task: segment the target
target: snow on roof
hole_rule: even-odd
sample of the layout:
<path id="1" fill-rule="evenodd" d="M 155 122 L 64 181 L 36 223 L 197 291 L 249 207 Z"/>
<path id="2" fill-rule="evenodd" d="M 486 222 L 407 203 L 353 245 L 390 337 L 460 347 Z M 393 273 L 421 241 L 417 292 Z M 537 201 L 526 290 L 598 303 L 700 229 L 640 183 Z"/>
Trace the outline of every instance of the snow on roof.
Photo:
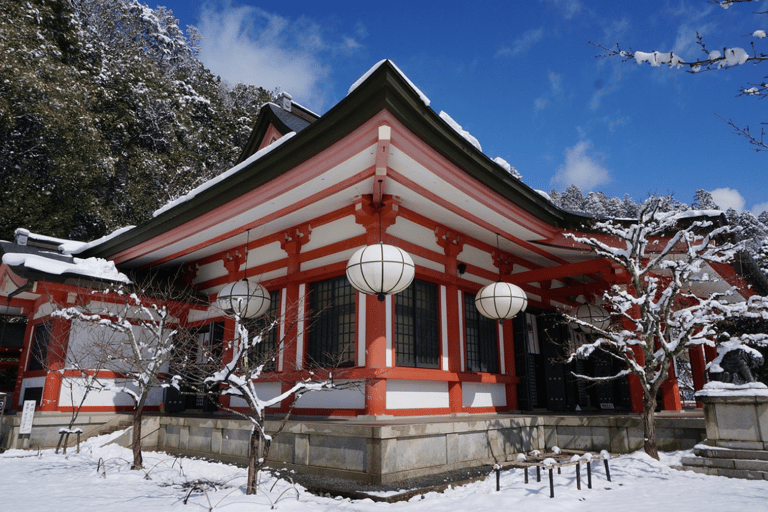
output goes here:
<path id="1" fill-rule="evenodd" d="M 723 212 L 720 210 L 710 209 L 712 210 L 698 210 L 693 209 L 680 212 L 674 212 L 676 218 L 681 219 L 685 218 L 708 217 L 712 217 L 716 218 L 722 216 Z"/>
<path id="2" fill-rule="evenodd" d="M 33 233 L 28 230 L 24 228 L 19 228 L 15 230 L 15 235 L 26 235 L 29 239 L 43 242 L 47 242 L 53 245 L 58 245 L 66 243 L 83 243 L 81 242 L 76 242 L 64 239 Z"/>
<path id="3" fill-rule="evenodd" d="M 389 62 L 393 67 L 419 96 L 425 106 L 430 106 L 430 100 L 394 63 L 388 59 L 383 59 L 377 63 L 372 67 L 356 81 L 349 88 L 347 95 L 351 94 L 356 89 L 385 62 Z"/>
<path id="4" fill-rule="evenodd" d="M 462 128 L 453 118 L 444 111 L 441 111 L 439 114 L 440 118 L 447 122 L 452 129 L 453 129 L 474 146 L 478 151 L 482 152 L 482 149 L 478 139 L 473 136 L 467 131 Z"/>
<path id="5" fill-rule="evenodd" d="M 510 174 L 517 179 L 521 179 L 522 175 L 518 172 L 516 168 L 510 164 L 504 159 L 500 157 L 497 157 L 492 160 L 499 165 Z M 546 198 L 550 199 L 548 194 L 546 194 Z"/>
<path id="6" fill-rule="evenodd" d="M 188 201 L 204 191 L 223 181 L 264 156 L 297 134 L 295 132 L 290 132 L 267 146 L 258 151 L 242 162 L 192 190 L 186 194 L 176 199 L 171 201 L 153 213 L 153 217 L 156 217 L 172 208 Z"/>
<path id="7" fill-rule="evenodd" d="M 60 261 L 35 254 L 23 253 L 5 253 L 2 258 L 3 263 L 12 267 L 18 267 L 22 266 L 27 269 L 54 275 L 75 274 L 90 278 L 117 282 L 130 283 L 128 277 L 117 270 L 113 262 L 99 258 L 89 258 L 85 259 L 73 258 L 73 262 Z"/>
<path id="8" fill-rule="evenodd" d="M 59 250 L 64 254 L 72 255 L 81 253 L 92 247 L 97 246 L 134 228 L 135 226 L 131 225 L 119 229 L 105 236 L 87 243 L 83 242 L 70 241 L 66 241 L 59 246 Z"/>

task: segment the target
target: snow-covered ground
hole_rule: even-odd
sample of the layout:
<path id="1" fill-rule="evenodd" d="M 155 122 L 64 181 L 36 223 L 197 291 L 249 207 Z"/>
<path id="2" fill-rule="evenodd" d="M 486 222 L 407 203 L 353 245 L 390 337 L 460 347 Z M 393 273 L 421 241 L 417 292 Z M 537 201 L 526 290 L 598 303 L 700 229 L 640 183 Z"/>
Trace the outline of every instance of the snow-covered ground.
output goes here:
<path id="1" fill-rule="evenodd" d="M 615 511 L 629 512 L 766 510 L 768 499 L 768 482 L 730 479 L 674 470 L 669 467 L 678 463 L 682 453 L 666 454 L 660 463 L 639 452 L 611 459 L 612 482 L 606 481 L 602 463 L 593 470 L 593 489 L 586 489 L 586 471 L 582 468 L 582 491 L 576 490 L 574 468 L 564 468 L 562 475 L 555 475 L 555 498 L 551 500 L 545 471 L 540 483 L 523 484 L 523 470 L 503 471 L 501 477 L 501 492 L 497 492 L 494 474 L 483 481 L 437 493 L 414 497 L 410 501 L 391 504 L 379 502 L 315 496 L 282 480 L 266 479 L 258 496 L 244 495 L 245 470 L 234 466 L 149 452 L 145 452 L 146 471 L 129 470 L 130 451 L 115 445 L 105 445 L 106 436 L 85 442 L 79 455 L 71 448 L 66 456 L 47 450 L 41 452 L 13 450 L 0 454 L 0 508 L 4 511 L 150 512 L 214 510 L 232 512 L 274 509 L 288 511 L 446 511 L 523 510 L 527 512 L 580 511 Z M 184 504 L 191 488 L 196 488 Z"/>

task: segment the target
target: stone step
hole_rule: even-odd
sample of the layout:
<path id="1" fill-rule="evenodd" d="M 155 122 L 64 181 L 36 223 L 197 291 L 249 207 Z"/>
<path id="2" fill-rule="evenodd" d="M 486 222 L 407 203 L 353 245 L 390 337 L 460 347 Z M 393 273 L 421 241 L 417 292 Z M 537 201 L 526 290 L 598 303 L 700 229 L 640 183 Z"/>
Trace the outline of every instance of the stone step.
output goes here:
<path id="1" fill-rule="evenodd" d="M 716 467 L 689 465 L 684 462 L 683 469 L 692 471 L 698 473 L 716 476 L 720 476 L 732 478 L 755 480 L 768 480 L 768 471 L 756 471 L 743 469 L 739 469 Z"/>
<path id="2" fill-rule="evenodd" d="M 723 458 L 695 457 L 683 457 L 682 462 L 684 466 L 709 467 L 754 471 L 761 471 L 768 472 L 768 460 L 758 460 Z"/>
<path id="3" fill-rule="evenodd" d="M 768 461 L 768 450 L 743 450 L 715 447 L 711 447 L 700 444 L 693 449 L 696 456 L 700 457 L 720 459 L 733 459 L 756 460 L 763 460 Z"/>

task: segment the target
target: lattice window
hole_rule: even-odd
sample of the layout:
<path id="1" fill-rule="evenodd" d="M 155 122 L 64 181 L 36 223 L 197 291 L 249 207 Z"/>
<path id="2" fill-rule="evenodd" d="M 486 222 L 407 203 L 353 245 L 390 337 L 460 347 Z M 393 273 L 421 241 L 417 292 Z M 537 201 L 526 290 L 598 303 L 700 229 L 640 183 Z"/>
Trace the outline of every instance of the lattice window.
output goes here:
<path id="1" fill-rule="evenodd" d="M 499 363 L 498 356 L 497 322 L 481 315 L 474 304 L 474 295 L 464 293 L 465 329 L 467 371 L 498 373 Z"/>
<path id="2" fill-rule="evenodd" d="M 249 349 L 248 356 L 249 362 L 253 364 L 264 364 L 264 371 L 275 371 L 275 361 L 278 351 L 277 344 L 279 325 L 275 322 L 279 321 L 280 303 L 280 294 L 279 290 L 270 291 L 270 307 L 264 315 L 254 319 L 246 320 L 245 326 L 248 330 L 251 339 L 260 334 L 262 338 L 259 343 Z"/>
<path id="3" fill-rule="evenodd" d="M 313 283 L 310 290 L 310 310 L 311 318 L 308 336 L 308 356 L 311 362 L 326 366 L 350 366 L 354 364 L 356 331 L 356 323 L 355 304 L 356 292 L 344 275 L 330 280 Z"/>
<path id="4" fill-rule="evenodd" d="M 437 285 L 423 281 L 415 280 L 410 287 L 395 296 L 395 337 L 396 365 L 401 366 L 435 368 L 439 368 L 440 348 L 440 334 Z"/>

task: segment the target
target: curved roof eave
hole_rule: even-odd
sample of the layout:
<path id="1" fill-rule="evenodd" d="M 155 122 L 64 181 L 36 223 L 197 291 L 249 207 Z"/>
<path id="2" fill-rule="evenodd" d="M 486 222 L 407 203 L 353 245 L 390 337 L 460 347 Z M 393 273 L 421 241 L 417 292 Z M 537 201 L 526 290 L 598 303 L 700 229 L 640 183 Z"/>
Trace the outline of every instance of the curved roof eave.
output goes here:
<path id="1" fill-rule="evenodd" d="M 556 227 L 574 229 L 584 226 L 585 217 L 558 208 L 537 192 L 512 176 L 491 159 L 473 146 L 452 128 L 431 108 L 424 103 L 421 98 L 395 66 L 386 61 L 363 82 L 324 115 L 288 141 L 236 173 L 128 231 L 87 249 L 82 256 L 109 258 L 123 251 L 161 235 L 235 199 L 245 193 L 269 182 L 342 139 L 373 116 L 385 109 L 437 151 L 486 186 L 537 217 Z M 263 122 L 260 116 L 255 129 Z"/>

